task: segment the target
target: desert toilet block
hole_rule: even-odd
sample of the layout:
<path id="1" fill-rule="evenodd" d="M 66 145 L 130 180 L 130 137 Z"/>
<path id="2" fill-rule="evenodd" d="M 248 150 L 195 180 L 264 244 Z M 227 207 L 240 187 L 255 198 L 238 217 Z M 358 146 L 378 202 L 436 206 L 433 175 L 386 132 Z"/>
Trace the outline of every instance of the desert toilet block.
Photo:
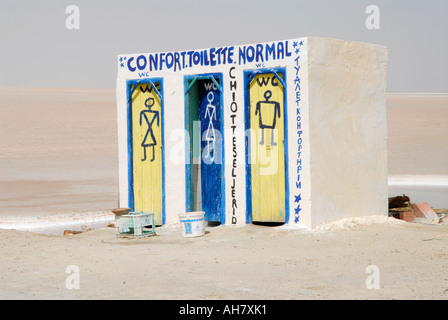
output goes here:
<path id="1" fill-rule="evenodd" d="M 154 212 L 156 225 L 179 222 L 179 214 L 190 212 L 204 212 L 204 221 L 227 225 L 244 225 L 250 223 L 285 224 L 310 227 L 348 217 L 374 215 L 387 215 L 387 155 L 386 90 L 387 48 L 378 45 L 331 39 L 303 37 L 295 39 L 182 51 L 124 54 L 117 56 L 118 75 L 116 87 L 119 155 L 119 205 L 135 211 Z"/>

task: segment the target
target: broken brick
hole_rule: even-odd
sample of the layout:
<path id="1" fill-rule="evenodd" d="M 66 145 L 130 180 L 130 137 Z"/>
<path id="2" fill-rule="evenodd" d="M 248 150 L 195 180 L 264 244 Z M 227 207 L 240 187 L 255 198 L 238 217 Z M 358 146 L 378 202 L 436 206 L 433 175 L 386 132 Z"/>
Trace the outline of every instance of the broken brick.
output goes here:
<path id="1" fill-rule="evenodd" d="M 428 203 L 426 201 L 422 203 L 417 205 L 414 209 L 413 214 L 414 212 L 415 217 L 422 218 L 438 218 L 438 216 Z"/>
<path id="2" fill-rule="evenodd" d="M 413 222 L 414 220 L 414 212 L 412 211 L 402 211 L 404 212 L 399 212 L 399 219 L 403 220 L 407 222 Z"/>

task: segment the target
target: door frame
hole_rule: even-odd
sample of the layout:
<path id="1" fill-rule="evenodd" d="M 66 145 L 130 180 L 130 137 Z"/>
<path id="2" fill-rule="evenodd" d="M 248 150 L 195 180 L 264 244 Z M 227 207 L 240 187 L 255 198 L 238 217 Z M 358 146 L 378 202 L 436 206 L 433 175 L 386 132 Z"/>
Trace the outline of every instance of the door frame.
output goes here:
<path id="1" fill-rule="evenodd" d="M 244 80 L 244 114 L 245 132 L 247 133 L 250 128 L 250 93 L 249 86 L 256 75 L 270 73 L 274 75 L 283 87 L 283 102 L 284 142 L 284 151 L 285 155 L 284 159 L 285 175 L 285 225 L 289 222 L 289 186 L 288 179 L 289 175 L 288 164 L 288 151 L 287 102 L 287 83 L 286 78 L 287 76 L 285 67 L 278 67 L 274 68 L 263 68 L 247 70 L 244 70 L 243 74 Z M 245 151 L 246 185 L 246 223 L 252 223 L 252 190 L 251 165 L 249 162 L 249 154 L 250 150 L 249 145 L 249 140 L 250 136 L 246 133 L 245 138 Z M 279 78 L 278 73 L 282 73 L 283 79 Z"/>
<path id="2" fill-rule="evenodd" d="M 162 162 L 162 225 L 166 224 L 165 185 L 165 151 L 164 128 L 164 98 L 163 94 L 164 90 L 163 83 L 163 78 L 143 78 L 145 79 L 131 80 L 126 80 L 127 96 L 127 129 L 128 165 L 128 204 L 131 211 L 134 211 L 134 190 L 133 167 L 133 148 L 132 133 L 133 129 L 132 124 L 132 96 L 139 84 L 149 84 L 155 91 L 161 101 L 161 113 L 160 118 L 161 124 Z M 157 90 L 154 83 L 160 83 L 160 91 Z"/>
<path id="3" fill-rule="evenodd" d="M 221 167 L 221 178 L 222 176 L 221 185 L 221 211 L 219 214 L 221 224 L 225 224 L 225 147 L 224 126 L 223 83 L 223 73 L 208 73 L 202 74 L 188 75 L 184 76 L 184 110 L 185 132 L 191 134 L 189 129 L 190 117 L 190 108 L 188 99 L 186 97 L 189 91 L 197 80 L 212 80 L 220 92 L 220 111 L 219 128 L 221 135 L 221 156 L 222 160 Z M 186 211 L 188 212 L 192 211 L 193 205 L 192 203 L 193 193 L 191 186 L 192 176 L 191 171 L 192 147 L 190 144 L 190 137 L 186 133 L 185 138 L 185 174 L 186 196 Z M 220 79 L 218 84 L 215 79 Z M 201 134 L 201 142 L 202 140 L 202 132 Z"/>

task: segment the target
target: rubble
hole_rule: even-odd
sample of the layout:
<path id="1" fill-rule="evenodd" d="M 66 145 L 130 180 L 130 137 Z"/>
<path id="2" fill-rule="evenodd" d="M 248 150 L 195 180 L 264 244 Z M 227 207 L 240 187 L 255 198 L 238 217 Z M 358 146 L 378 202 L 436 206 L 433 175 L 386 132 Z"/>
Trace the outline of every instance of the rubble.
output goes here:
<path id="1" fill-rule="evenodd" d="M 72 230 L 64 230 L 63 235 L 66 236 L 78 234 L 86 232 L 92 230 L 92 229 L 87 227 L 83 225 L 80 226 L 80 227 L 82 231 Z"/>
<path id="2" fill-rule="evenodd" d="M 408 222 L 414 222 L 415 218 L 414 212 L 412 211 L 401 211 L 403 212 L 399 212 L 399 219 Z"/>
<path id="3" fill-rule="evenodd" d="M 438 216 L 428 203 L 426 201 L 422 203 L 417 205 L 414 209 L 413 211 L 415 216 L 421 218 L 438 218 Z"/>
<path id="4" fill-rule="evenodd" d="M 83 233 L 84 231 L 67 230 L 66 230 L 65 229 L 63 235 L 65 236 L 77 234 Z"/>
<path id="5" fill-rule="evenodd" d="M 402 196 L 398 196 L 389 198 L 389 216 L 408 222 L 412 222 L 430 224 L 437 224 L 442 222 L 445 217 L 448 213 L 448 209 L 433 209 L 426 201 L 419 204 L 415 204 L 411 202 L 409 197 L 403 194 Z"/>
<path id="6" fill-rule="evenodd" d="M 402 196 L 397 196 L 389 198 L 389 209 L 397 208 L 401 208 L 410 206 L 410 198 L 407 196 L 403 194 Z"/>

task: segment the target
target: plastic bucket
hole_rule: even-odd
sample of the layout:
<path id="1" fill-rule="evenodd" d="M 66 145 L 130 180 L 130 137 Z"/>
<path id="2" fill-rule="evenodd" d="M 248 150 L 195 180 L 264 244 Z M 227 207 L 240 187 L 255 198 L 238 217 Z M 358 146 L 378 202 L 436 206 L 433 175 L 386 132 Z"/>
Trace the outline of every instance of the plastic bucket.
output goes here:
<path id="1" fill-rule="evenodd" d="M 205 233 L 205 221 L 204 217 L 205 211 L 196 211 L 194 212 L 189 212 L 184 214 L 180 214 L 179 217 L 182 229 L 182 235 L 185 237 L 192 237 L 203 236 Z"/>

